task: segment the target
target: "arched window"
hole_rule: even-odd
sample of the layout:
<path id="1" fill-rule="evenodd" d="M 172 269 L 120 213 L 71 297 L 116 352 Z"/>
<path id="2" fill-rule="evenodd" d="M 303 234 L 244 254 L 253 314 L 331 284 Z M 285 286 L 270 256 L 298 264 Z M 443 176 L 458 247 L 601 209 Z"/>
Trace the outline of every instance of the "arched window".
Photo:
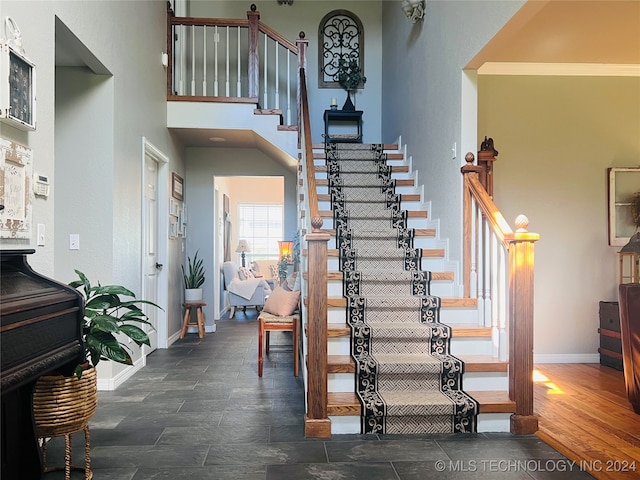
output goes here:
<path id="1" fill-rule="evenodd" d="M 319 73 L 318 84 L 320 88 L 340 88 L 337 78 L 338 68 L 340 59 L 347 61 L 356 60 L 364 76 L 364 30 L 360 20 L 354 13 L 344 10 L 334 10 L 326 15 L 322 20 L 319 27 L 318 41 L 319 49 L 318 55 L 319 63 Z"/>

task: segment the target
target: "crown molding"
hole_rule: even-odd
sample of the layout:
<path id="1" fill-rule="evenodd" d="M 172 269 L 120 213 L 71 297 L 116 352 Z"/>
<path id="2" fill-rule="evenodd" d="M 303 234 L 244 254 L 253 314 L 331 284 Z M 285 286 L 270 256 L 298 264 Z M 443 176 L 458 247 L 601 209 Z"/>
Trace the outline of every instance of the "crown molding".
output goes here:
<path id="1" fill-rule="evenodd" d="M 611 76 L 640 77 L 640 65 L 636 64 L 602 64 L 580 63 L 533 63 L 511 62 L 487 62 L 480 66 L 477 71 L 478 75 L 510 75 L 565 76 Z"/>

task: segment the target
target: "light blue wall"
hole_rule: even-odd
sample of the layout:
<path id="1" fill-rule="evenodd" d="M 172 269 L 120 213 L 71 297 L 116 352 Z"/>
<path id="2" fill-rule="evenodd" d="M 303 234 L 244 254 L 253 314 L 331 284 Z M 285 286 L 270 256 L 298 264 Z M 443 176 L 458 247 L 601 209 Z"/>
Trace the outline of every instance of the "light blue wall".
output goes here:
<path id="1" fill-rule="evenodd" d="M 413 25 L 404 15 L 397 2 L 383 2 L 382 27 L 383 36 L 382 103 L 382 140 L 390 143 L 401 136 L 413 160 L 414 168 L 419 169 L 419 182 L 425 185 L 425 199 L 433 201 L 429 217 L 440 220 L 440 235 L 450 240 L 449 254 L 455 260 L 460 260 L 462 231 L 461 220 L 462 202 L 460 166 L 464 164 L 464 152 L 459 151 L 456 159 L 452 158 L 451 146 L 454 142 L 461 146 L 462 80 L 463 68 L 487 42 L 522 5 L 523 1 L 505 0 L 499 1 L 427 0 L 424 20 Z"/>

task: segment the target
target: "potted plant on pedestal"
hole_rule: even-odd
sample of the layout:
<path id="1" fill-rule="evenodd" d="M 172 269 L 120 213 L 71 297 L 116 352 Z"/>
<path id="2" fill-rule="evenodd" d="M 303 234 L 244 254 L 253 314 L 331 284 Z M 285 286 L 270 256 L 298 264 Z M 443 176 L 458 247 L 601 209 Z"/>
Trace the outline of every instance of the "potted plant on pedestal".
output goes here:
<path id="1" fill-rule="evenodd" d="M 205 274 L 202 259 L 198 258 L 199 250 L 198 250 L 192 259 L 188 256 L 188 270 L 185 270 L 184 265 L 181 265 L 185 290 L 184 298 L 186 303 L 202 302 L 202 286 L 205 280 Z"/>
<path id="2" fill-rule="evenodd" d="M 355 92 L 360 86 L 365 84 L 367 79 L 362 73 L 357 61 L 354 59 L 347 60 L 341 58 L 339 61 L 337 77 L 338 77 L 338 82 L 347 92 L 347 98 L 341 110 L 350 111 L 354 111 L 355 107 L 350 96 L 351 92 Z"/>
<path id="3" fill-rule="evenodd" d="M 33 397 L 33 410 L 37 436 L 42 439 L 43 461 L 45 472 L 59 469 L 46 467 L 46 438 L 58 436 L 65 436 L 67 455 L 65 455 L 65 477 L 69 478 L 71 468 L 70 459 L 70 435 L 80 430 L 85 430 L 85 451 L 86 466 L 80 469 L 85 471 L 86 478 L 90 478 L 89 456 L 88 424 L 97 407 L 97 379 L 95 367 L 101 360 L 109 360 L 128 365 L 134 364 L 127 344 L 120 341 L 117 336 L 129 338 L 139 346 L 151 344 L 148 335 L 139 325 L 147 325 L 153 328 L 139 305 L 144 304 L 160 309 L 155 303 L 135 298 L 135 294 L 127 288 L 116 285 L 92 285 L 86 276 L 79 270 L 74 270 L 79 278 L 68 285 L 83 291 L 85 299 L 82 338 L 86 361 L 75 368 L 75 375 L 68 377 L 55 373 L 44 375 L 36 382 Z"/>

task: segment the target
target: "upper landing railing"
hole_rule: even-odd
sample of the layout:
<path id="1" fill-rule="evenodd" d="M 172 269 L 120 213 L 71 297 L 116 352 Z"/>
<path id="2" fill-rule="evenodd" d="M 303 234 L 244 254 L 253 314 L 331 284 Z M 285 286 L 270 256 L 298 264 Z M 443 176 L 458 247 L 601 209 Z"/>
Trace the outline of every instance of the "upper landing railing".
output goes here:
<path id="1" fill-rule="evenodd" d="M 234 103 L 257 103 L 260 109 L 282 111 L 284 125 L 298 125 L 298 68 L 306 62 L 299 54 L 298 46 L 285 38 L 260 21 L 260 14 L 253 3 L 246 19 L 224 19 L 185 17 L 175 17 L 169 8 L 167 18 L 167 46 L 169 62 L 167 69 L 167 98 L 171 101 L 227 102 Z"/>

